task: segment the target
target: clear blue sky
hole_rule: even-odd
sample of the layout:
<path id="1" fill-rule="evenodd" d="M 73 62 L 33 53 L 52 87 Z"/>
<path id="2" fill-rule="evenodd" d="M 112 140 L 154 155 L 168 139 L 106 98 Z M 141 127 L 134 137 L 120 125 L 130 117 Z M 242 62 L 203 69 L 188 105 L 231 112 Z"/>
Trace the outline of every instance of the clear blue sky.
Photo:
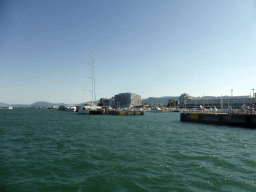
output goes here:
<path id="1" fill-rule="evenodd" d="M 249 95 L 255 86 L 256 58 L 256 2 L 252 0 L 227 0 L 223 1 L 209 0 L 189 0 L 183 1 L 175 0 L 129 0 L 125 1 L 115 0 L 61 1 L 43 0 L 12 1 L 0 0 L 0 102 L 15 104 L 30 104 L 38 101 L 74 103 L 80 103 L 91 100 L 91 94 L 82 90 L 91 88 L 91 80 L 85 76 L 91 76 L 91 53 L 94 53 L 97 100 L 101 97 L 110 97 L 123 92 L 131 92 L 139 94 L 142 98 L 166 96 L 178 96 L 185 92 L 193 96 L 212 96 L 229 95 L 232 88 L 234 95 Z"/>

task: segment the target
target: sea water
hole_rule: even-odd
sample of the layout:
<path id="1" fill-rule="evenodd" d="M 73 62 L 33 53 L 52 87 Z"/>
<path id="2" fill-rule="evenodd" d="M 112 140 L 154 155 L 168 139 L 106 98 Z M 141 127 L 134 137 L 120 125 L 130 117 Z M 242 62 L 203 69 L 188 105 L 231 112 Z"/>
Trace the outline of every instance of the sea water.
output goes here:
<path id="1" fill-rule="evenodd" d="M 66 112 L 50 109 L 15 109 L 11 110 L 0 110 L 0 191 L 119 191 L 203 191 L 256 191 L 256 130 L 223 126 L 208 125 L 180 122 L 180 113 L 155 113 L 145 112 L 145 115 L 131 116 L 87 115 L 80 115 L 76 113 Z"/>

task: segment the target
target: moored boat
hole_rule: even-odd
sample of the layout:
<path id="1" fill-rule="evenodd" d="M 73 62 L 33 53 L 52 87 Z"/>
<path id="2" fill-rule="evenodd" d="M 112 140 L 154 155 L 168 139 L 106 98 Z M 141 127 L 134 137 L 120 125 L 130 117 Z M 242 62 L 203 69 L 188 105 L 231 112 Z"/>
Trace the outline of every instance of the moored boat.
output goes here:
<path id="1" fill-rule="evenodd" d="M 65 111 L 70 112 L 75 112 L 76 110 L 76 106 L 75 105 L 71 105 L 65 109 L 67 110 Z"/>
<path id="2" fill-rule="evenodd" d="M 95 87 L 94 72 L 94 67 L 93 52 L 92 55 L 92 78 L 91 76 L 92 82 L 92 89 L 88 91 L 91 91 L 92 93 L 92 99 L 91 104 L 87 104 L 85 105 L 80 109 L 78 111 L 79 114 L 102 114 L 104 113 L 104 109 L 102 107 L 94 105 L 93 102 L 94 102 L 93 98 L 95 90 L 94 91 Z M 96 99 L 96 94 L 95 96 L 95 101 Z"/>
<path id="3" fill-rule="evenodd" d="M 150 111 L 149 112 L 159 113 L 163 111 L 158 107 L 152 107 Z"/>

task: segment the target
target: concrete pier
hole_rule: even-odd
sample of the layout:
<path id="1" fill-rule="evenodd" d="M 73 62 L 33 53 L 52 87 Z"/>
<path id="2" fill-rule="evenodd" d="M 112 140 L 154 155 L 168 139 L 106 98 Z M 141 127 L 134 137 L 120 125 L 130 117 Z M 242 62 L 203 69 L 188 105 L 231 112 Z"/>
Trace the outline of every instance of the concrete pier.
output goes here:
<path id="1" fill-rule="evenodd" d="M 180 116 L 180 121 L 185 122 L 191 122 L 200 123 L 213 124 L 222 125 L 235 126 L 251 128 L 255 129 L 256 127 L 256 115 L 246 114 L 223 114 L 203 113 L 181 113 Z"/>
<path id="2" fill-rule="evenodd" d="M 142 111 L 107 111 L 106 114 L 109 115 L 144 115 L 144 112 Z"/>

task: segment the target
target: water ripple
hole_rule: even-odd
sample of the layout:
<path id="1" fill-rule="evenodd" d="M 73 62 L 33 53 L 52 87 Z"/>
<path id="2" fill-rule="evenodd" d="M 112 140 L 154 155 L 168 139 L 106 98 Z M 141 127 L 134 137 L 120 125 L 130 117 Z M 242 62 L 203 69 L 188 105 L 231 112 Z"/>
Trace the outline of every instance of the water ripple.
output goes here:
<path id="1" fill-rule="evenodd" d="M 179 122 L 179 113 L 171 113 L 155 114 L 147 113 L 143 116 L 87 116 L 67 113 L 55 110 L 38 110 L 29 109 L 25 110 L 0 110 L 0 140 L 1 144 L 0 153 L 1 157 L 0 162 L 0 191 L 14 191 L 18 189 L 22 191 L 253 191 L 255 187 L 255 177 L 256 154 L 253 150 L 256 142 L 255 130 L 209 125 L 193 124 Z"/>

